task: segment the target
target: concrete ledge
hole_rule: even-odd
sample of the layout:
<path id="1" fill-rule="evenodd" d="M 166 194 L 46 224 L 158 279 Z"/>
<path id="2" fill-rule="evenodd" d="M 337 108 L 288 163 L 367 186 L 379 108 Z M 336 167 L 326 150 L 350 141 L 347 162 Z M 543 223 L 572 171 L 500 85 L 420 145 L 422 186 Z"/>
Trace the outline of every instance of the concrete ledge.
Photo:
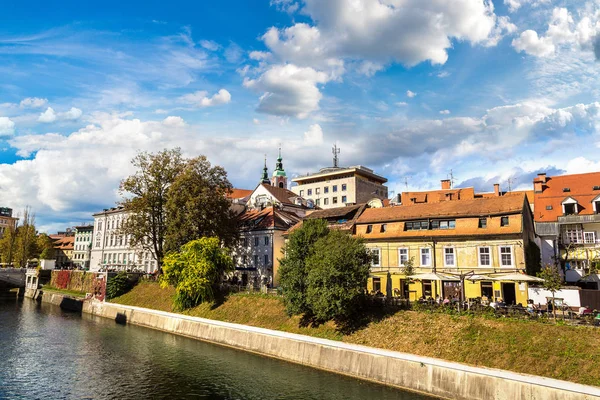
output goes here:
<path id="1" fill-rule="evenodd" d="M 219 344 L 358 378 L 445 398 L 472 400 L 480 399 L 511 400 L 557 400 L 600 399 L 600 388 L 501 370 L 475 367 L 441 360 L 340 342 L 254 327 L 134 307 L 94 301 L 84 301 L 83 312 L 129 323 Z"/>

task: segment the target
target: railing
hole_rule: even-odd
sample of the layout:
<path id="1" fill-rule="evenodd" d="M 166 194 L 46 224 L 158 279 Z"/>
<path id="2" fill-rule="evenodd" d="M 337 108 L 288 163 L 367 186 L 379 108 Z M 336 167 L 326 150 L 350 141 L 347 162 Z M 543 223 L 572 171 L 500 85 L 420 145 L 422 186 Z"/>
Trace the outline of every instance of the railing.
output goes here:
<path id="1" fill-rule="evenodd" d="M 587 239 L 589 240 L 583 239 L 577 239 L 571 240 L 567 239 L 563 239 L 561 244 L 569 245 L 567 244 L 572 244 L 587 245 L 587 244 L 591 245 L 600 244 L 600 239 L 593 239 L 595 240 Z"/>
<path id="2" fill-rule="evenodd" d="M 570 224 L 581 223 L 600 222 L 600 214 L 593 214 L 591 215 L 567 215 L 558 217 L 558 222 L 561 224 Z"/>
<path id="3" fill-rule="evenodd" d="M 557 223 L 535 223 L 535 230 L 538 235 L 545 236 L 555 236 L 559 234 L 559 224 Z"/>

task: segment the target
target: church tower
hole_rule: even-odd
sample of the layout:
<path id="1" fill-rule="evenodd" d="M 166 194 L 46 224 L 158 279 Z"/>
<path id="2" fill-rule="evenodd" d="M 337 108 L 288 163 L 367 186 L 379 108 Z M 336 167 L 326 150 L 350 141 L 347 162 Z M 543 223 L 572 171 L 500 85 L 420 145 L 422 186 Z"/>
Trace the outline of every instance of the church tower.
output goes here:
<path id="1" fill-rule="evenodd" d="M 271 184 L 276 187 L 283 188 L 287 188 L 287 177 L 285 171 L 283 167 L 281 152 L 281 146 L 279 149 L 279 155 L 277 159 L 276 167 L 273 173 L 271 180 Z"/>
<path id="2" fill-rule="evenodd" d="M 266 160 L 266 156 L 265 154 L 265 158 L 263 171 L 260 182 L 261 184 L 265 184 L 270 185 L 271 183 L 268 176 L 268 170 Z"/>

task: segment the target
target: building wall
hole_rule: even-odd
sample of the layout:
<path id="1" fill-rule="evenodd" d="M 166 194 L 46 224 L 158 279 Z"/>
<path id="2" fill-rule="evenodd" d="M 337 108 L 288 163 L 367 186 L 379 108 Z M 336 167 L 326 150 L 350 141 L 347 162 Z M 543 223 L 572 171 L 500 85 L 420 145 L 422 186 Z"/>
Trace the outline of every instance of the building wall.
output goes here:
<path id="1" fill-rule="evenodd" d="M 240 239 L 232 254 L 235 259 L 236 270 L 234 273 L 240 280 L 245 273 L 248 278 L 248 283 L 259 285 L 264 284 L 271 285 L 273 281 L 274 260 L 273 256 L 274 242 L 274 235 L 279 232 L 270 229 L 266 230 L 244 232 L 240 233 Z M 268 244 L 265 246 L 265 238 L 268 238 Z M 268 256 L 268 263 L 265 263 L 265 256 Z M 258 245 L 255 245 L 256 241 L 258 238 Z M 257 255 L 257 260 L 254 259 Z"/>
<path id="2" fill-rule="evenodd" d="M 355 203 L 365 203 L 374 198 L 387 199 L 388 193 L 388 189 L 386 186 L 376 182 L 371 181 L 361 176 L 357 176 L 355 186 L 356 184 L 356 198 Z"/>
<path id="3" fill-rule="evenodd" d="M 87 230 L 80 231 L 78 230 L 75 235 L 73 262 L 78 265 L 84 268 L 89 268 L 90 260 L 90 246 L 92 245 L 93 233 L 92 229 L 85 229 Z"/>
<path id="4" fill-rule="evenodd" d="M 292 191 L 299 196 L 305 199 L 314 201 L 316 206 L 325 209 L 340 207 L 343 207 L 347 203 L 356 203 L 356 181 L 355 177 L 348 174 L 348 176 L 342 178 L 328 179 L 327 178 L 319 180 L 315 182 L 293 186 Z M 333 204 L 333 197 L 337 197 L 337 203 Z M 342 191 L 342 185 L 346 184 L 346 190 Z M 346 195 L 346 202 L 342 202 L 342 197 Z M 333 191 L 333 186 L 337 186 L 337 192 Z M 312 194 L 308 195 L 308 190 L 312 190 Z M 325 188 L 328 188 L 328 193 L 325 193 Z M 327 204 L 325 204 L 325 199 L 327 199 Z M 319 194 L 316 193 L 318 188 Z"/>

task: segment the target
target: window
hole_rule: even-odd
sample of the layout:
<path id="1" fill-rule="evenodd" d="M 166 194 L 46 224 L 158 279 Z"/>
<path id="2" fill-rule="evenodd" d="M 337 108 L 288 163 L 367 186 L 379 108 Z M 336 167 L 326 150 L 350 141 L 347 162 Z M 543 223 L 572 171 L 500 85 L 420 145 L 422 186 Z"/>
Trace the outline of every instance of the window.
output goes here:
<path id="1" fill-rule="evenodd" d="M 332 199 L 332 203 L 335 204 L 339 203 L 338 202 L 338 198 L 337 197 L 333 197 Z"/>
<path id="2" fill-rule="evenodd" d="M 553 210 L 553 206 L 551 205 L 547 205 L 546 208 L 546 210 Z"/>
<path id="3" fill-rule="evenodd" d="M 377 267 L 381 266 L 380 265 L 380 249 L 376 248 L 372 248 L 371 250 L 372 260 L 372 266 Z"/>
<path id="4" fill-rule="evenodd" d="M 101 231 L 102 229 L 102 221 L 99 221 L 98 224 L 98 230 Z"/>
<path id="5" fill-rule="evenodd" d="M 259 237 L 255 237 L 254 240 L 254 246 L 259 246 Z"/>
<path id="6" fill-rule="evenodd" d="M 312 189 L 307 189 L 307 195 L 310 196 L 312 195 Z"/>
<path id="7" fill-rule="evenodd" d="M 320 194 L 320 188 L 316 188 L 315 190 L 315 194 L 318 195 Z"/>
<path id="8" fill-rule="evenodd" d="M 564 215 L 572 215 L 577 214 L 577 210 L 576 203 L 572 203 L 568 204 L 563 204 L 564 211 Z"/>
<path id="9" fill-rule="evenodd" d="M 422 248 L 420 249 L 421 257 L 421 266 L 430 266 L 431 264 L 431 253 L 429 248 Z"/>
<path id="10" fill-rule="evenodd" d="M 337 185 L 333 185 L 332 188 L 332 190 L 334 193 L 338 191 L 338 187 Z"/>
<path id="11" fill-rule="evenodd" d="M 594 207 L 595 212 L 596 214 L 600 214 L 600 201 L 595 201 L 593 205 Z"/>
<path id="12" fill-rule="evenodd" d="M 584 242 L 587 244 L 591 244 L 595 243 L 595 232 L 584 232 Z"/>
<path id="13" fill-rule="evenodd" d="M 381 227 L 380 232 L 384 233 L 385 231 L 386 233 L 387 228 L 387 224 L 382 224 Z"/>
<path id="14" fill-rule="evenodd" d="M 327 186 L 324 187 L 324 192 L 325 194 L 329 193 L 329 187 Z"/>
<path id="15" fill-rule="evenodd" d="M 500 252 L 500 256 L 501 266 L 511 266 L 513 265 L 512 254 L 512 247 L 508 246 L 501 246 L 499 250 Z"/>
<path id="16" fill-rule="evenodd" d="M 341 200 L 343 204 L 347 203 L 347 196 L 342 196 Z"/>
<path id="17" fill-rule="evenodd" d="M 412 222 L 406 222 L 405 225 L 405 230 L 427 230 L 429 225 L 428 221 L 414 221 Z"/>
<path id="18" fill-rule="evenodd" d="M 244 255 L 242 257 L 242 264 L 245 265 L 247 261 L 247 257 L 248 256 Z"/>
<path id="19" fill-rule="evenodd" d="M 582 243 L 583 241 L 583 233 L 582 229 L 580 225 L 566 225 L 565 228 L 564 236 L 564 240 L 566 244 L 573 243 Z"/>
<path id="20" fill-rule="evenodd" d="M 269 245 L 270 240 L 269 236 L 265 236 L 264 239 L 264 245 L 267 246 Z"/>
<path id="21" fill-rule="evenodd" d="M 259 257 L 258 255 L 254 255 L 254 265 L 256 268 L 259 264 Z"/>
<path id="22" fill-rule="evenodd" d="M 370 225 L 367 225 L 366 234 L 367 232 L 367 234 L 372 232 L 372 227 L 374 226 Z"/>
<path id="23" fill-rule="evenodd" d="M 483 217 L 481 218 L 479 218 L 479 222 L 478 227 L 481 228 L 487 228 L 487 218 Z"/>
<path id="24" fill-rule="evenodd" d="M 479 265 L 483 267 L 487 266 L 491 266 L 490 248 L 488 247 L 479 247 L 478 251 L 479 253 Z"/>
<path id="25" fill-rule="evenodd" d="M 346 184 L 342 184 L 341 186 L 341 190 L 344 191 L 348 190 L 347 189 L 347 185 Z"/>
<path id="26" fill-rule="evenodd" d="M 246 247 L 248 246 L 248 238 L 243 238 L 243 246 Z"/>
<path id="27" fill-rule="evenodd" d="M 299 192 L 299 196 L 302 197 L 304 196 L 304 190 L 300 190 Z"/>
<path id="28" fill-rule="evenodd" d="M 455 253 L 454 248 L 450 247 L 446 247 L 448 248 L 444 248 L 444 258 L 445 266 L 455 266 Z"/>
<path id="29" fill-rule="evenodd" d="M 509 217 L 507 216 L 502 216 L 500 221 L 500 225 L 503 226 L 508 226 L 509 224 Z"/>
<path id="30" fill-rule="evenodd" d="M 404 266 L 407 261 L 408 263 L 409 258 L 408 257 L 408 248 L 399 248 L 398 251 L 399 266 Z"/>
<path id="31" fill-rule="evenodd" d="M 323 204 L 326 205 L 330 204 L 329 203 L 329 199 L 328 198 L 324 198 L 323 200 Z"/>
<path id="32" fill-rule="evenodd" d="M 264 263 L 265 265 L 269 265 L 269 255 L 264 255 Z"/>
<path id="33" fill-rule="evenodd" d="M 320 206 L 321 204 L 320 203 L 320 199 L 316 199 L 315 202 L 316 206 Z"/>
<path id="34" fill-rule="evenodd" d="M 378 293 L 376 292 L 381 292 L 381 278 L 375 277 L 373 279 L 373 292 Z"/>

